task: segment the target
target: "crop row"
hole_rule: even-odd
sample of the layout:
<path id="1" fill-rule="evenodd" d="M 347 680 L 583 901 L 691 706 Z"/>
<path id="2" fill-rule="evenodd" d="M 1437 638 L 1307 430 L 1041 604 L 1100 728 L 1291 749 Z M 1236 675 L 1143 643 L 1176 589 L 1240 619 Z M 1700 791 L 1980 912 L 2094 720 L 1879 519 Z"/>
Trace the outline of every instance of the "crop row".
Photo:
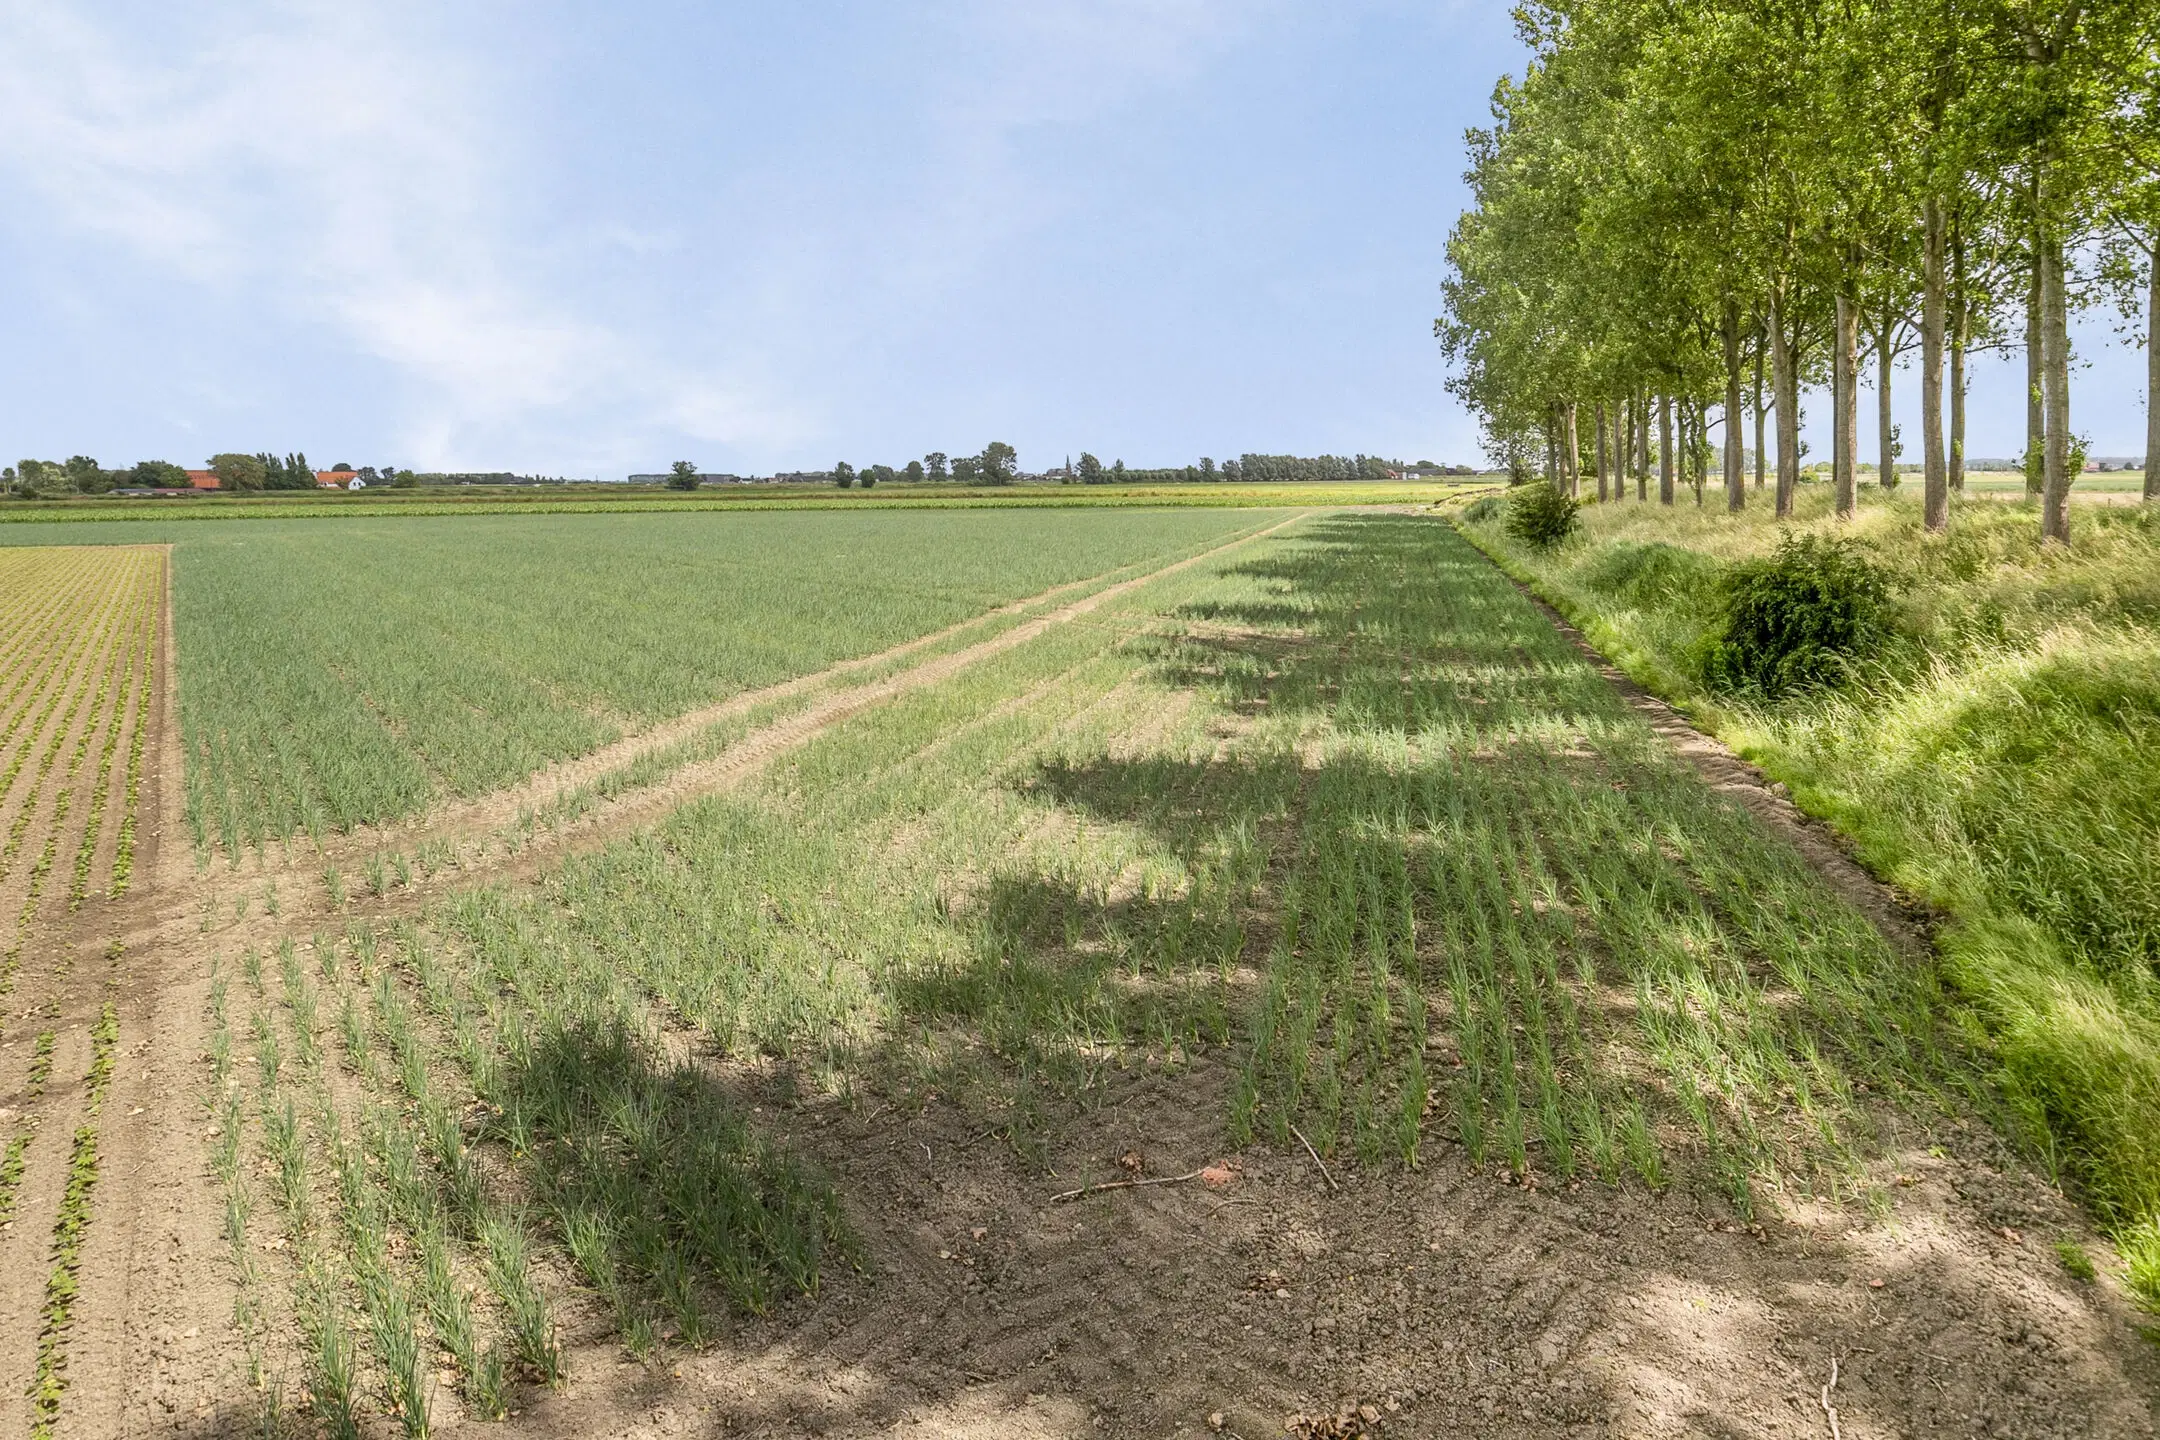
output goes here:
<path id="1" fill-rule="evenodd" d="M 1683 769 L 1552 627 L 1441 524 L 1394 517 L 1329 520 L 1136 590 L 1086 617 L 832 724 L 730 791 L 685 805 L 657 827 L 566 863 L 534 892 L 469 891 L 394 929 L 316 938 L 312 956 L 240 957 L 256 1006 L 214 1049 L 237 1264 L 251 1267 L 241 1129 L 256 1141 L 299 1261 L 288 1286 L 316 1400 L 344 1394 L 420 1428 L 400 1315 L 452 1355 L 468 1411 L 494 1403 L 490 1350 L 535 1382 L 552 1373 L 536 1314 L 571 1304 L 561 1286 L 494 1285 L 467 1321 L 430 1308 L 429 1245 L 454 1273 L 495 1276 L 487 1213 L 510 1218 L 529 1275 L 575 1276 L 634 1349 L 704 1340 L 722 1314 L 768 1309 L 809 1291 L 848 1242 L 833 1189 L 758 1134 L 733 1097 L 734 1057 L 754 1055 L 812 1091 L 951 1097 L 1025 1154 L 1043 1160 L 1054 1120 L 1100 1095 L 1104 1070 L 1212 1067 L 1229 1077 L 1228 1130 L 1361 1165 L 1417 1164 L 1437 1144 L 1530 1180 L 1711 1184 L 1745 1214 L 1763 1187 L 1860 1188 L 1882 1134 L 1966 1079 L 1935 991 L 1779 843 Z M 340 1146 L 374 1144 L 379 1164 L 339 1165 Z M 252 1043 L 252 1083 L 231 1052 Z"/>
<path id="2" fill-rule="evenodd" d="M 437 798 L 485 793 L 649 723 L 933 632 L 1019 597 L 1140 562 L 1162 563 L 1264 519 L 1241 511 L 1073 514 L 1051 529 L 1027 514 L 865 512 L 457 518 L 392 522 L 267 522 L 189 529 L 176 575 L 177 634 L 187 673 L 181 696 L 190 821 L 197 844 L 234 854 L 298 832 L 321 836 L 419 812 Z"/>
<path id="3" fill-rule="evenodd" d="M 986 1114 L 1026 1141 L 1036 1109 L 1105 1064 L 1171 1063 L 1209 1048 L 1235 1059 L 1231 1131 L 1407 1164 L 1439 1135 L 1519 1173 L 1666 1184 L 1681 1154 L 1747 1210 L 1759 1185 L 1856 1185 L 1879 1122 L 1862 1093 L 1928 1094 L 1964 1082 L 1938 994 L 1784 847 L 1680 767 L 1553 628 L 1438 524 L 1378 518 L 1328 521 L 1226 573 L 1162 581 L 1122 617 L 1067 628 L 830 729 L 746 791 L 690 804 L 654 832 L 567 864 L 542 898 L 446 922 L 507 975 L 547 954 L 589 955 L 730 1050 L 747 1047 L 794 1060 L 825 1085 L 885 1083 L 897 1072 L 944 1094 L 977 1093 Z"/>
<path id="4" fill-rule="evenodd" d="M 11 983 L 53 868 L 60 860 L 70 815 L 82 817 L 70 862 L 69 908 L 78 908 L 89 893 L 98 855 L 113 821 L 112 791 L 122 789 L 110 887 L 116 894 L 132 861 L 133 809 L 139 791 L 142 744 L 148 714 L 162 571 L 159 551 L 69 551 L 64 566 L 34 552 L 0 552 L 15 583 L 43 580 L 62 600 L 37 626 L 10 635 L 19 662 L 0 701 L 0 813 L 9 817 L 0 852 L 0 886 L 28 866 L 0 984 Z M 123 779 L 114 773 L 124 736 L 128 766 Z M 85 787 L 84 766 L 94 749 L 97 757 Z"/>

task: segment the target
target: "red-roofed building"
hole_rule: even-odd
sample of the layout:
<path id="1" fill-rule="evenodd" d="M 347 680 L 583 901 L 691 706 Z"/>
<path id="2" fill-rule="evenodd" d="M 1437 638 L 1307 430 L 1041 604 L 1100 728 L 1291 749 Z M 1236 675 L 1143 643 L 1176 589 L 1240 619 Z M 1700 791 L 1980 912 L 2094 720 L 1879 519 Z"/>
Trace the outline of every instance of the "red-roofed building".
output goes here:
<path id="1" fill-rule="evenodd" d="M 318 488 L 333 489 L 358 489 L 366 487 L 357 472 L 349 470 L 315 472 Z"/>
<path id="2" fill-rule="evenodd" d="M 217 490 L 222 487 L 214 471 L 191 469 L 186 471 L 190 486 L 197 490 Z"/>

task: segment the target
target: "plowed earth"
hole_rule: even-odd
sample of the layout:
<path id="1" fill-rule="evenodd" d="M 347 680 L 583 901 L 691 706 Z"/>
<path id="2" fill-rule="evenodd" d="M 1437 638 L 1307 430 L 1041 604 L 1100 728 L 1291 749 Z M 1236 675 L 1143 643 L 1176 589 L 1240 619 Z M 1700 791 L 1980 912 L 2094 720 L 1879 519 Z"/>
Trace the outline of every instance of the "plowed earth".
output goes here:
<path id="1" fill-rule="evenodd" d="M 2074 1210 L 1974 1120 L 1931 1149 L 1887 1158 L 1907 1181 L 1891 1214 L 1786 1202 L 1751 1227 L 1684 1187 L 1523 1186 L 1436 1140 L 1418 1169 L 1361 1170 L 1259 1145 L 1224 1154 L 1225 1060 L 1112 1072 L 1098 1104 L 1050 1124 L 1047 1176 L 949 1104 L 806 1098 L 755 1064 L 729 1068 L 726 1080 L 760 1125 L 827 1169 L 863 1246 L 860 1269 L 832 1266 L 817 1297 L 730 1327 L 708 1348 L 627 1361 L 600 1308 L 558 1267 L 543 1272 L 565 1321 L 569 1379 L 560 1389 L 523 1386 L 508 1432 L 536 1436 L 906 1433 L 975 1436 L 1188 1435 L 2152 1435 L 2160 1366 L 2116 1286 L 2073 1281 L 2042 1240 L 2069 1235 L 2106 1254 Z M 0 748 L 0 768 L 34 742 L 0 817 L 23 832 L 0 886 L 0 915 L 23 954 L 0 1034 L 8 1136 L 29 1136 L 12 1216 L 0 1237 L 0 1435 L 32 1433 L 40 1335 L 65 1358 L 57 1433 L 86 1437 L 256 1434 L 263 1405 L 243 1376 L 218 1191 L 209 1176 L 204 1052 L 210 956 L 420 907 L 456 887 L 528 883 L 552 861 L 734 784 L 830 725 L 1066 624 L 1097 623 L 1111 588 L 1084 586 L 684 721 L 419 826 L 285 859 L 203 867 L 184 845 L 162 553 L 50 551 L 1 556 L 1 610 L 24 621 L 0 637 L 0 730 L 23 711 L 21 657 L 77 653 L 34 716 Z M 117 1069 L 98 1124 L 99 1171 L 66 1324 L 48 1323 L 54 1231 L 75 1130 L 85 1121 L 92 1029 L 108 1000 L 118 1014 Z M 136 885 L 115 898 L 112 881 L 133 727 L 144 734 Z M 728 721 L 741 731 L 617 794 L 591 798 L 594 779 Z M 357 880 L 369 846 L 455 857 L 379 894 Z M 1209 1177 L 1054 1199 L 1084 1178 L 1169 1179 L 1209 1167 Z M 1686 754 L 1722 788 L 1748 787 L 1745 769 L 1692 744 Z M 95 786 L 106 787 L 86 885 L 73 883 Z M 38 1035 L 51 1032 L 50 1078 L 33 1081 Z M 490 1433 L 444 1403 L 437 1428 Z M 56 855 L 31 905 L 28 860 Z M 342 906 L 325 872 L 347 866 Z"/>

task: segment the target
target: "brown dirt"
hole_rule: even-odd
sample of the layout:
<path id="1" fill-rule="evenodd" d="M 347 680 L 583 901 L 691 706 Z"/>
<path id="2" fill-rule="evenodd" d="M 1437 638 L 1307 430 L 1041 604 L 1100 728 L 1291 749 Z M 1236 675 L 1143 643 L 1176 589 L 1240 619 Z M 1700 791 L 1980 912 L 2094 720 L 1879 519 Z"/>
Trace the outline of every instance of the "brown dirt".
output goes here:
<path id="1" fill-rule="evenodd" d="M 1887 1216 L 1789 1201 L 1755 1233 L 1700 1196 L 1604 1187 L 1525 1190 L 1435 1141 L 1418 1171 L 1331 1169 L 1259 1146 L 1226 1155 L 1221 1130 L 1228 1061 L 1209 1055 L 1176 1069 L 1115 1073 L 1090 1110 L 1058 1122 L 1045 1175 L 946 1101 L 914 1113 L 874 1092 L 845 1103 L 801 1099 L 778 1075 L 711 1060 L 764 1126 L 831 1172 L 863 1244 L 863 1271 L 833 1270 L 818 1298 L 735 1329 L 707 1351 L 628 1364 L 593 1306 L 566 1305 L 572 1382 L 532 1397 L 511 1432 L 533 1436 L 901 1433 L 956 1436 L 1241 1435 L 1830 1435 L 1824 1384 L 1842 1435 L 2154 1435 L 2160 1360 L 2115 1284 L 2072 1281 L 2050 1248 L 2063 1235 L 2105 1254 L 2075 1211 L 1978 1124 L 1961 1125 L 1942 1153 L 1900 1152 Z M 201 1092 L 207 953 L 326 923 L 303 906 L 207 928 L 206 891 L 183 838 L 168 611 L 142 865 L 127 959 L 121 1068 L 106 1107 L 105 1171 L 87 1251 L 63 1434 L 237 1436 L 255 1412 L 242 1386 Z M 488 878 L 528 876 L 549 858 L 651 820 L 858 709 L 933 681 L 1111 598 L 1107 590 L 973 646 L 829 695 L 545 846 L 489 868 Z M 1651 720 L 1718 784 L 1802 843 L 1811 830 L 1669 713 Z M 1842 890 L 1909 944 L 1922 942 L 1902 907 L 1826 842 L 1801 844 Z M 1194 1181 L 1053 1202 L 1057 1192 L 1114 1175 L 1129 1150 L 1157 1177 L 1227 1159 L 1236 1175 L 1219 1189 Z M 433 892 L 425 884 L 355 911 L 403 910 Z M 4 1290 L 10 1300 L 42 1274 L 19 1262 Z"/>

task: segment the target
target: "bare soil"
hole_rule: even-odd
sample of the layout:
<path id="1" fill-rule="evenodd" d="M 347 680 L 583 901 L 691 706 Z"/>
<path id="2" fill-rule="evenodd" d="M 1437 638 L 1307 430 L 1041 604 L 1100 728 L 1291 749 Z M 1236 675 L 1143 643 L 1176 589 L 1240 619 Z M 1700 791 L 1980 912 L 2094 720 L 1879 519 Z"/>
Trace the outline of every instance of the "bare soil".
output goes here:
<path id="1" fill-rule="evenodd" d="M 942 1099 L 919 1110 L 873 1091 L 843 1102 L 805 1098 L 785 1073 L 711 1059 L 761 1124 L 831 1173 L 863 1245 L 860 1270 L 832 1269 L 819 1296 L 733 1330 L 707 1350 L 627 1362 L 595 1303 L 567 1303 L 570 1383 L 532 1395 L 510 1429 L 528 1436 L 921 1435 L 1302 1435 L 2139 1436 L 2155 1434 L 2160 1362 L 2081 1215 L 1975 1120 L 1886 1155 L 1887 1213 L 1786 1199 L 1750 1228 L 1702 1195 L 1603 1186 L 1526 1189 L 1435 1139 L 1418 1170 L 1368 1173 L 1258 1146 L 1228 1154 L 1221 1129 L 1229 1060 L 1204 1054 L 1179 1067 L 1112 1072 L 1086 1108 L 1055 1123 L 1046 1174 Z M 333 915 L 317 898 L 228 919 L 234 886 L 199 873 L 184 838 L 168 607 L 139 874 L 120 977 L 123 1060 L 104 1111 L 104 1164 L 80 1281 L 63 1435 L 220 1437 L 250 1431 L 258 1407 L 242 1381 L 218 1202 L 208 1171 L 203 1053 L 209 953 L 420 904 L 435 882 Z M 673 776 L 556 842 L 587 846 L 772 757 L 857 709 L 954 671 L 981 647 L 1021 643 L 1012 631 L 857 687 L 841 686 L 714 761 Z M 1640 693 L 1631 697 L 1692 762 L 1798 845 L 1923 964 L 1925 936 L 1912 914 L 1726 755 Z M 12 1377 L 45 1279 L 36 1253 L 48 1234 L 26 1208 L 1 1239 L 0 1311 Z M 554 848 L 446 872 L 439 887 L 530 877 Z M 1222 1165 L 1223 1184 L 1198 1179 L 1053 1199 L 1084 1184 L 1134 1176 L 1152 1179 Z M 2103 1263 L 2099 1282 L 2071 1279 L 2051 1246 L 2074 1238 Z M 413 846 L 501 815 L 457 810 L 400 837 Z M 0 1398 L 0 1436 L 27 1430 L 27 1402 Z M 1045 628 L 1080 612 L 1068 604 L 1027 623 Z"/>

